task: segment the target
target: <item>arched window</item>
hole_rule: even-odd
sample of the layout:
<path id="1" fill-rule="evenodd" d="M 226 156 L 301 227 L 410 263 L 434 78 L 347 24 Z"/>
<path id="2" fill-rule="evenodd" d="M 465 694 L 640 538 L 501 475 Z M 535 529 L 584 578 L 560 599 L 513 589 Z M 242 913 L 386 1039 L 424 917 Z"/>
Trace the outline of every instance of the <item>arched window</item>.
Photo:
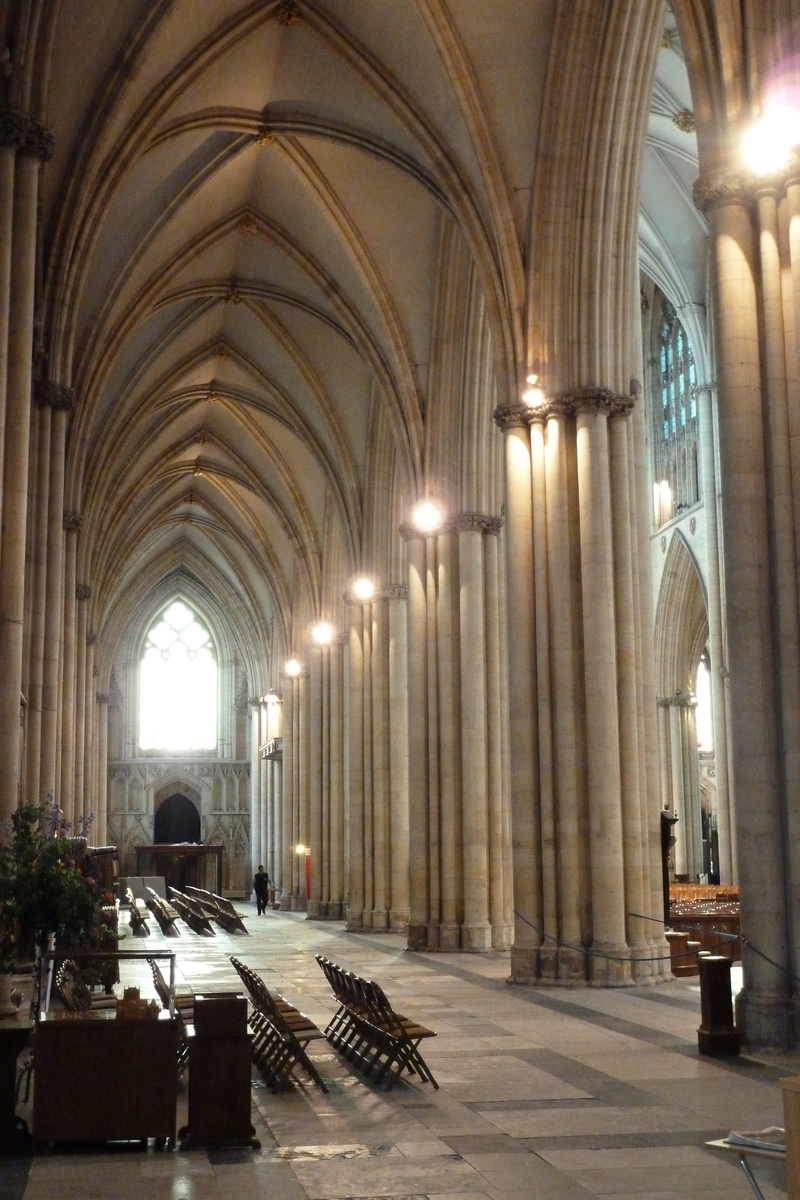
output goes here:
<path id="1" fill-rule="evenodd" d="M 697 436 L 696 368 L 688 337 L 671 303 L 663 295 L 657 366 L 657 383 L 652 425 L 655 521 L 656 529 L 699 501 L 696 446 Z"/>
<path id="2" fill-rule="evenodd" d="M 695 693 L 697 704 L 695 716 L 698 746 L 698 750 L 702 752 L 713 752 L 714 746 L 710 666 L 708 649 L 703 654 L 698 665 L 695 682 Z"/>
<path id="3" fill-rule="evenodd" d="M 139 746 L 144 750 L 183 751 L 217 748 L 217 661 L 210 634 L 187 605 L 181 601 L 174 601 L 160 615 L 147 634 L 140 669 Z"/>

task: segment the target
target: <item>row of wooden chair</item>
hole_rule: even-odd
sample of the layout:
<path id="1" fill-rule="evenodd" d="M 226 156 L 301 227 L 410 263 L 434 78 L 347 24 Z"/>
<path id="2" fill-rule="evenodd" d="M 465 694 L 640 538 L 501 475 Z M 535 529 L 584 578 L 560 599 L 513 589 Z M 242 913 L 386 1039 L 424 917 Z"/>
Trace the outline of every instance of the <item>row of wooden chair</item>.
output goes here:
<path id="1" fill-rule="evenodd" d="M 164 1010 L 169 1010 L 171 998 L 174 1002 L 174 1012 L 179 1024 L 178 1055 L 177 1065 L 179 1074 L 188 1066 L 189 1056 L 189 1048 L 188 1033 L 186 1026 L 193 1023 L 194 997 L 193 992 L 176 992 L 172 998 L 169 986 L 156 960 L 148 957 L 148 963 L 151 969 L 156 994 Z"/>
<path id="2" fill-rule="evenodd" d="M 318 953 L 316 959 L 329 983 L 339 1007 L 325 1030 L 325 1035 L 334 1047 L 378 1083 L 387 1077 L 389 1091 L 405 1069 L 438 1088 L 438 1084 L 419 1050 L 419 1044 L 424 1039 L 436 1036 L 434 1031 L 395 1011 L 379 985 L 345 970 Z"/>
<path id="3" fill-rule="evenodd" d="M 55 987 L 65 1009 L 70 1012 L 88 1012 L 116 1008 L 117 1001 L 115 995 L 93 995 L 81 979 L 75 962 L 71 959 L 65 959 L 59 966 L 54 978 Z"/>
<path id="4" fill-rule="evenodd" d="M 130 913 L 129 922 L 132 936 L 150 936 L 149 929 L 147 922 L 147 908 L 144 901 L 140 900 L 135 897 L 130 886 L 126 891 L 126 899 L 130 909 Z"/>
<path id="5" fill-rule="evenodd" d="M 229 899 L 203 889 L 187 886 L 186 895 L 198 903 L 207 917 L 215 922 L 227 932 L 233 933 L 237 931 L 248 933 L 243 921 Z"/>
<path id="6" fill-rule="evenodd" d="M 209 917 L 204 910 L 203 906 L 196 900 L 170 886 L 169 891 L 170 899 L 179 915 L 194 932 L 215 934 Z"/>
<path id="7" fill-rule="evenodd" d="M 274 1091 L 289 1084 L 297 1068 L 302 1067 L 316 1085 L 326 1092 L 327 1088 L 306 1051 L 307 1044 L 325 1036 L 311 1020 L 280 995 L 273 995 L 259 976 L 236 957 L 231 956 L 230 960 L 240 977 L 249 995 L 252 1006 L 249 1022 L 253 1035 L 252 1050 L 253 1058 L 270 1088 Z"/>

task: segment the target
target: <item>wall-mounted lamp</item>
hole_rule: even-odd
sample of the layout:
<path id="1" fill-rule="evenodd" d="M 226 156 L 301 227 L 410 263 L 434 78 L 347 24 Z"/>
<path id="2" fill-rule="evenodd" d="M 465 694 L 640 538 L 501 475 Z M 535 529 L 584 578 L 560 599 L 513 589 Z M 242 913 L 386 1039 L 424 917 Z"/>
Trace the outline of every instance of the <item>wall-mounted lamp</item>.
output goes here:
<path id="1" fill-rule="evenodd" d="M 422 533 L 433 535 L 440 530 L 445 520 L 444 510 L 440 504 L 432 500 L 424 500 L 417 504 L 412 511 L 411 516 L 412 524 Z"/>
<path id="2" fill-rule="evenodd" d="M 315 643 L 320 646 L 325 646 L 330 645 L 334 637 L 334 629 L 328 622 L 320 622 L 313 627 L 312 632 L 312 638 Z"/>
<path id="3" fill-rule="evenodd" d="M 791 104 L 774 102 L 765 106 L 764 114 L 743 136 L 741 148 L 744 162 L 757 175 L 770 175 L 788 166 L 792 151 L 800 145 L 800 110 Z"/>
<path id="4" fill-rule="evenodd" d="M 351 593 L 357 600 L 366 602 L 372 599 L 375 593 L 375 587 L 373 581 L 367 577 L 360 577 L 353 582 L 351 586 Z"/>
<path id="5" fill-rule="evenodd" d="M 535 374 L 529 374 L 526 379 L 528 386 L 522 393 L 522 401 L 530 407 L 538 407 L 545 403 L 545 395 L 542 388 L 536 386 L 539 377 Z"/>
<path id="6" fill-rule="evenodd" d="M 285 662 L 284 671 L 287 676 L 294 678 L 298 677 L 302 671 L 302 667 L 300 662 L 295 657 Z"/>

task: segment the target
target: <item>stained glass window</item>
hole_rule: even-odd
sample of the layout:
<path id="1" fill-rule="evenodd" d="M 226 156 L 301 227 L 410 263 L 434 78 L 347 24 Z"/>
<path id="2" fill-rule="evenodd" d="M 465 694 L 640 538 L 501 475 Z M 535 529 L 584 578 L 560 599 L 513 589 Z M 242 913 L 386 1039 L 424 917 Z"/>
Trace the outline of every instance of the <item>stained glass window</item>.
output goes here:
<path id="1" fill-rule="evenodd" d="M 687 334 L 670 302 L 662 296 L 662 318 L 660 327 L 653 429 L 654 513 L 657 528 L 699 501 L 697 434 L 696 367 Z"/>
<path id="2" fill-rule="evenodd" d="M 163 611 L 150 629 L 146 638 L 140 666 L 139 747 L 144 750 L 184 751 L 217 748 L 217 662 L 211 635 L 183 601 L 174 601 Z"/>

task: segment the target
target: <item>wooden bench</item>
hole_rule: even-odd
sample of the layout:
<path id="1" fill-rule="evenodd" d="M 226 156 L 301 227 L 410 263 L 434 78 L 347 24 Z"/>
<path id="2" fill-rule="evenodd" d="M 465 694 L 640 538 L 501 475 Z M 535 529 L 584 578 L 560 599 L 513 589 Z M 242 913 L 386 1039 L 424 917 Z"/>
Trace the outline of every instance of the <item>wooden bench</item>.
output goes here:
<path id="1" fill-rule="evenodd" d="M 179 914 L 173 906 L 159 896 L 149 885 L 147 889 L 149 898 L 147 903 L 163 934 L 174 932 L 180 934 L 176 924 Z"/>
<path id="2" fill-rule="evenodd" d="M 192 930 L 197 933 L 215 933 L 210 920 L 199 903 L 171 886 L 169 892 L 170 898 L 179 915 Z"/>
<path id="3" fill-rule="evenodd" d="M 310 1041 L 324 1039 L 325 1035 L 311 1020 L 282 996 L 272 994 L 259 976 L 238 959 L 231 955 L 231 962 L 245 985 L 252 1004 L 249 1021 L 253 1034 L 253 1058 L 271 1089 L 276 1090 L 290 1083 L 298 1066 L 302 1067 L 313 1081 L 325 1093 L 328 1089 L 305 1050 Z"/>
<path id="4" fill-rule="evenodd" d="M 373 1075 L 377 1084 L 387 1078 L 389 1091 L 404 1071 L 418 1075 L 422 1081 L 430 1081 L 436 1090 L 438 1085 L 419 1049 L 421 1040 L 436 1036 L 435 1032 L 394 1010 L 382 989 L 375 981 L 363 979 L 318 954 L 316 959 L 329 982 L 339 1006 L 324 1033 L 331 1044 L 366 1074 Z"/>
<path id="5" fill-rule="evenodd" d="M 248 933 L 241 916 L 237 913 L 231 901 L 217 894 L 193 887 L 187 887 L 186 892 L 188 897 L 196 900 L 202 907 L 207 916 L 227 932 L 232 933 L 238 931 Z"/>
<path id="6" fill-rule="evenodd" d="M 126 897 L 127 902 L 130 907 L 130 915 L 129 920 L 132 936 L 150 936 L 150 932 L 147 923 L 147 908 L 144 902 L 136 898 L 130 888 L 127 888 Z"/>
<path id="7" fill-rule="evenodd" d="M 193 1023 L 194 996 L 192 992 L 175 993 L 172 998 L 169 986 L 156 960 L 148 957 L 156 994 L 164 1010 L 170 1010 L 172 1000 L 175 1014 L 179 1024 L 178 1055 L 177 1064 L 179 1073 L 186 1069 L 189 1059 L 189 1043 L 187 1026 Z"/>

